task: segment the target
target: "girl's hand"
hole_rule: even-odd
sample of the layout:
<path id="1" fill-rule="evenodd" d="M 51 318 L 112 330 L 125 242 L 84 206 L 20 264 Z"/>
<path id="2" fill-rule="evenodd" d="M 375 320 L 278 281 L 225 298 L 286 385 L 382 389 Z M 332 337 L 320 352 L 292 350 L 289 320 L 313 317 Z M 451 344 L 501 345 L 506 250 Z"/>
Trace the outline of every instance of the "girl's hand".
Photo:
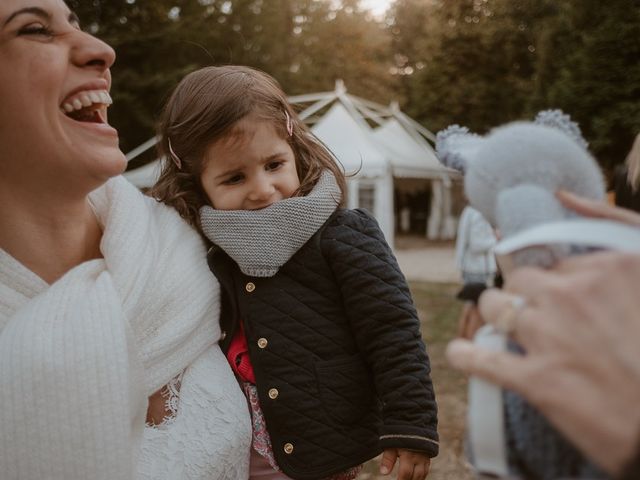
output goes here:
<path id="1" fill-rule="evenodd" d="M 430 468 L 430 463 L 431 459 L 426 454 L 419 452 L 402 449 L 392 449 L 384 449 L 381 461 L 380 472 L 383 475 L 388 475 L 392 470 L 396 462 L 396 459 L 399 458 L 398 480 L 424 480 L 428 475 Z"/>

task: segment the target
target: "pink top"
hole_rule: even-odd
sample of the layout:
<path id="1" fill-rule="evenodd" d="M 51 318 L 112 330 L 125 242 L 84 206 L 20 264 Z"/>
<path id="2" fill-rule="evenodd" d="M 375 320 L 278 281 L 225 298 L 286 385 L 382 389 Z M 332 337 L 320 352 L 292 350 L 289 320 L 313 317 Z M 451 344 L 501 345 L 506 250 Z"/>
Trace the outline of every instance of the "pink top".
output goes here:
<path id="1" fill-rule="evenodd" d="M 240 326 L 238 330 L 235 334 L 231 342 L 227 352 L 227 359 L 233 370 L 242 380 L 247 381 L 255 385 L 256 383 L 255 375 L 249 354 L 248 346 L 242 323 L 240 321 Z"/>

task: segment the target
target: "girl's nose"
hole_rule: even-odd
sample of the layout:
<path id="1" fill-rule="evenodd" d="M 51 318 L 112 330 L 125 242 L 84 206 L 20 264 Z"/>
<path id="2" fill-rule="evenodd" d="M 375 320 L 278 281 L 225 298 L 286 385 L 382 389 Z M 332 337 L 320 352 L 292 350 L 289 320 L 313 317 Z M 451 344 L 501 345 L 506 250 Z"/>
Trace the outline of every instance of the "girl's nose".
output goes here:
<path id="1" fill-rule="evenodd" d="M 263 201 L 269 199 L 273 194 L 275 190 L 273 183 L 263 176 L 254 180 L 249 197 L 253 201 Z"/>
<path id="2" fill-rule="evenodd" d="M 109 45 L 87 33 L 78 31 L 74 39 L 74 44 L 72 50 L 72 60 L 77 66 L 85 68 L 92 68 L 98 71 L 103 72 L 111 67 L 115 61 L 116 53 Z"/>

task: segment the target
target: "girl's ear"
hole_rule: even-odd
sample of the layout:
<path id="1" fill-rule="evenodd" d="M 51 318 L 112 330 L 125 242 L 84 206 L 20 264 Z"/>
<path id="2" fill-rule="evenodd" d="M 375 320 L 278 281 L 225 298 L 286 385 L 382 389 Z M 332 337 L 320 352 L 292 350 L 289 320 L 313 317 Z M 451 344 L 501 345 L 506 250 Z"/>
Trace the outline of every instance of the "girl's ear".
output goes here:
<path id="1" fill-rule="evenodd" d="M 554 128 L 564 133 L 576 142 L 581 147 L 586 151 L 588 148 L 588 143 L 584 138 L 578 124 L 576 122 L 572 121 L 570 116 L 559 109 L 542 110 L 537 114 L 534 120 L 534 123 Z"/>
<path id="2" fill-rule="evenodd" d="M 457 125 L 452 125 L 443 130 L 438 133 L 436 139 L 436 153 L 439 159 L 445 166 L 459 171 L 464 174 L 483 141 L 483 137 L 469 132 L 468 128 Z"/>

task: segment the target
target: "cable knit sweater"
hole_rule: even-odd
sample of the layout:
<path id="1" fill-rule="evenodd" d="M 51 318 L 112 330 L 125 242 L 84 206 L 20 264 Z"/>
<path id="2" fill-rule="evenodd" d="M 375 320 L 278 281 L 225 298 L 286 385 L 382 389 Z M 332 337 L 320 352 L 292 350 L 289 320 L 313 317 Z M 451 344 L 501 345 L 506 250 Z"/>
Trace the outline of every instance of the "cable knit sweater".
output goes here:
<path id="1" fill-rule="evenodd" d="M 0 462 L 3 479 L 65 479 L 200 478 L 239 479 L 247 476 L 250 435 L 248 411 L 242 395 L 216 342 L 221 335 L 218 324 L 219 288 L 206 267 L 202 240 L 169 208 L 145 197 L 122 178 L 115 178 L 91 194 L 90 199 L 104 232 L 100 248 L 105 258 L 84 262 L 50 285 L 0 249 L 0 441 Z M 148 396 L 184 371 L 176 418 L 162 429 L 143 428 Z"/>

